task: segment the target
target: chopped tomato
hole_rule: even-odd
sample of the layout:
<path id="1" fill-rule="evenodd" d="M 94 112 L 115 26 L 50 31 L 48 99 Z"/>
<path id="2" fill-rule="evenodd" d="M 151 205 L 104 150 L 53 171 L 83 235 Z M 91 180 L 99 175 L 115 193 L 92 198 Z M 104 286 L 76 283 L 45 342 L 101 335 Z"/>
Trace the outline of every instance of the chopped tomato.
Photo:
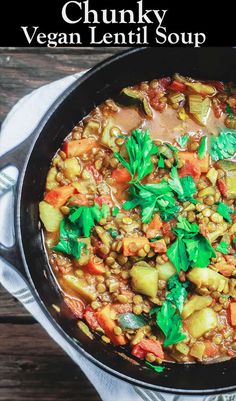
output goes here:
<path id="1" fill-rule="evenodd" d="M 163 222 L 162 229 L 161 228 L 164 237 L 170 237 L 171 241 L 172 240 L 175 238 L 175 234 L 171 231 L 172 227 L 176 226 L 175 225 L 175 222 L 176 221 L 172 220 L 168 222 Z"/>
<path id="2" fill-rule="evenodd" d="M 201 173 L 205 173 L 208 172 L 209 166 L 209 155 L 207 155 L 202 159 L 200 160 L 195 152 L 181 151 L 183 152 L 179 152 L 179 160 L 185 161 L 185 165 L 179 170 L 179 174 L 183 174 L 180 176 L 192 175 L 194 179 L 195 176 L 197 181 L 198 180 L 200 176 Z"/>
<path id="3" fill-rule="evenodd" d="M 74 196 L 73 197 L 70 202 L 70 206 L 88 206 L 90 204 L 86 194 L 77 194 Z"/>
<path id="4" fill-rule="evenodd" d="M 231 302 L 229 306 L 229 313 L 230 321 L 231 325 L 235 327 L 236 325 L 236 302 Z"/>
<path id="5" fill-rule="evenodd" d="M 74 193 L 75 192 L 75 188 L 71 185 L 67 185 L 69 186 L 64 186 L 53 189 L 46 193 L 44 200 L 50 204 L 54 207 L 59 207 L 63 206 Z"/>
<path id="6" fill-rule="evenodd" d="M 187 160 L 186 162 L 185 160 L 185 165 L 178 170 L 179 176 L 182 177 L 188 176 L 192 176 L 195 181 L 198 181 L 200 177 L 201 173 L 201 168 L 200 170 L 199 164 L 196 163 L 196 164 Z"/>
<path id="7" fill-rule="evenodd" d="M 149 244 L 149 242 L 147 238 L 145 237 L 126 237 L 124 238 L 123 239 L 123 255 L 126 256 L 134 256 L 138 254 L 139 250 L 141 250 L 147 244 Z"/>
<path id="8" fill-rule="evenodd" d="M 159 233 L 162 226 L 162 222 L 158 214 L 155 214 L 154 216 L 148 225 L 148 227 L 146 233 L 147 238 L 152 238 L 156 237 Z"/>
<path id="9" fill-rule="evenodd" d="M 115 335 L 114 332 L 114 327 L 118 327 L 115 321 L 112 317 L 112 308 L 110 305 L 106 305 L 106 306 L 96 313 L 96 317 L 99 324 L 103 329 L 105 333 L 111 340 L 113 344 L 118 345 L 124 345 L 126 344 L 126 340 L 124 335 L 123 334 L 119 335 Z"/>
<path id="10" fill-rule="evenodd" d="M 212 358 L 219 354 L 219 347 L 211 341 L 207 340 L 208 341 L 204 341 L 205 348 L 204 353 L 205 356 L 209 358 Z"/>
<path id="11" fill-rule="evenodd" d="M 99 172 L 93 165 L 89 165 L 88 167 L 87 165 L 87 170 L 91 172 L 96 182 L 98 183 L 102 182 L 103 178 L 102 176 Z"/>
<path id="12" fill-rule="evenodd" d="M 132 178 L 130 173 L 129 172 L 126 168 L 117 168 L 112 171 L 112 178 L 117 182 L 115 183 L 122 184 L 128 184 L 131 179 Z"/>
<path id="13" fill-rule="evenodd" d="M 219 189 L 219 190 L 224 197 L 228 196 L 227 195 L 227 188 L 226 184 L 224 180 L 220 178 L 220 179 L 217 180 L 217 185 Z"/>
<path id="14" fill-rule="evenodd" d="M 105 268 L 103 263 L 101 262 L 96 262 L 96 260 L 94 256 L 92 256 L 89 261 L 84 267 L 83 265 L 83 270 L 84 270 L 90 273 L 90 274 L 97 275 L 101 275 L 105 273 Z"/>
<path id="15" fill-rule="evenodd" d="M 79 156 L 90 151 L 91 150 L 96 146 L 97 141 L 91 138 L 84 138 L 86 139 L 74 140 L 70 141 L 66 141 L 63 145 L 63 150 L 68 158 Z"/>
<path id="16" fill-rule="evenodd" d="M 153 249 L 155 253 L 165 253 L 167 251 L 167 247 L 165 242 L 164 239 L 160 239 L 150 243 L 150 245 Z"/>
<path id="17" fill-rule="evenodd" d="M 175 80 L 174 79 L 170 85 L 169 85 L 168 89 L 179 92 L 185 92 L 186 88 L 187 88 L 185 84 L 181 82 Z"/>
<path id="18" fill-rule="evenodd" d="M 78 318 L 83 318 L 83 315 L 85 307 L 83 302 L 81 300 L 68 297 L 64 297 L 64 301 L 67 306 L 77 319 Z"/>
<path id="19" fill-rule="evenodd" d="M 97 320 L 95 311 L 89 306 L 87 306 L 84 312 L 83 316 L 86 321 L 92 330 L 95 330 L 99 328 L 99 324 Z"/>
<path id="20" fill-rule="evenodd" d="M 144 359 L 147 353 L 151 353 L 155 355 L 157 357 L 162 359 L 164 358 L 164 354 L 161 343 L 158 340 L 142 339 L 140 342 L 133 347 L 131 353 L 132 355 L 138 357 L 136 358 Z"/>
<path id="21" fill-rule="evenodd" d="M 104 204 L 106 204 L 111 207 L 113 206 L 113 203 L 110 195 L 103 195 L 105 196 L 100 196 L 96 197 L 94 201 L 101 207 Z"/>

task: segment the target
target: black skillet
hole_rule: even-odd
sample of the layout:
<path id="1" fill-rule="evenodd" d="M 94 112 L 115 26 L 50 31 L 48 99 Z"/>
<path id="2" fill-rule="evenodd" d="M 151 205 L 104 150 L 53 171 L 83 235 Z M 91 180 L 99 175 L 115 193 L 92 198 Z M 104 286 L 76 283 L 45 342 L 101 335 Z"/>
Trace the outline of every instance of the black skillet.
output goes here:
<path id="1" fill-rule="evenodd" d="M 141 48 L 127 51 L 112 58 L 98 65 L 87 73 L 64 92 L 46 114 L 43 120 L 29 138 L 22 144 L 3 156 L 0 161 L 0 170 L 8 165 L 15 165 L 21 172 L 17 187 L 16 196 L 15 219 L 16 243 L 12 248 L 0 247 L 0 256 L 14 266 L 25 277 L 33 291 L 34 296 L 46 316 L 53 324 L 57 331 L 61 333 L 72 346 L 101 368 L 121 379 L 146 388 L 173 393 L 190 394 L 212 394 L 230 392 L 236 389 L 236 358 L 216 364 L 205 365 L 199 364 L 168 364 L 164 373 L 158 375 L 151 370 L 132 364 L 121 356 L 110 346 L 106 345 L 99 340 L 91 341 L 70 323 L 57 315 L 51 305 L 61 302 L 60 294 L 56 287 L 48 265 L 39 228 L 38 205 L 43 196 L 46 175 L 51 159 L 65 137 L 76 123 L 89 113 L 96 106 L 109 97 L 118 93 L 122 87 L 142 81 L 170 75 L 176 72 L 198 78 L 210 80 L 236 81 L 236 49 L 228 48 L 162 48 Z M 77 337 L 79 344 L 75 343 L 71 337 Z"/>

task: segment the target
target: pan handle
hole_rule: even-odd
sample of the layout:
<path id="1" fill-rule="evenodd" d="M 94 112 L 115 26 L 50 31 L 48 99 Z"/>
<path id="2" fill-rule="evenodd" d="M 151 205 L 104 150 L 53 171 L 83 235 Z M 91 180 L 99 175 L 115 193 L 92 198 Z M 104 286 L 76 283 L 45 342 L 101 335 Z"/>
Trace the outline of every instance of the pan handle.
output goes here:
<path id="1" fill-rule="evenodd" d="M 8 177 L 5 173 L 3 177 L 6 184 L 3 193 L 9 190 L 13 190 L 14 202 L 16 205 L 18 188 L 19 176 L 25 162 L 27 153 L 32 142 L 32 134 L 27 139 L 0 157 L 0 176 L 2 170 L 9 166 L 13 166 L 17 168 L 18 172 L 18 179 L 15 185 L 12 181 L 11 177 Z M 12 265 L 26 278 L 26 274 L 20 252 L 19 246 L 16 239 L 14 243 L 11 247 L 7 247 L 0 243 L 0 258 L 7 261 L 11 265 Z M 14 215 L 14 223 L 16 219 L 16 215 Z"/>

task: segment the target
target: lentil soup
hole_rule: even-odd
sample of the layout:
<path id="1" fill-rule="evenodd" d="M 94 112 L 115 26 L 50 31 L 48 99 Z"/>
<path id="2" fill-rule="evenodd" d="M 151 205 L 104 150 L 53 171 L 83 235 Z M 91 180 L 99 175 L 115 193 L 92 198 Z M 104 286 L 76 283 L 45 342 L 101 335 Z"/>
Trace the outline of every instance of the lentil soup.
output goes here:
<path id="1" fill-rule="evenodd" d="M 40 202 L 39 207 L 49 261 L 64 300 L 63 308 L 55 306 L 58 313 L 65 313 L 88 337 L 128 349 L 132 355 L 160 374 L 163 370 L 162 361 L 195 362 L 222 361 L 236 356 L 236 217 L 235 213 L 236 181 L 236 90 L 233 85 L 215 81 L 202 82 L 176 74 L 172 77 L 167 77 L 125 88 L 113 99 L 108 99 L 74 127 L 54 157 L 47 175 L 44 199 Z"/>

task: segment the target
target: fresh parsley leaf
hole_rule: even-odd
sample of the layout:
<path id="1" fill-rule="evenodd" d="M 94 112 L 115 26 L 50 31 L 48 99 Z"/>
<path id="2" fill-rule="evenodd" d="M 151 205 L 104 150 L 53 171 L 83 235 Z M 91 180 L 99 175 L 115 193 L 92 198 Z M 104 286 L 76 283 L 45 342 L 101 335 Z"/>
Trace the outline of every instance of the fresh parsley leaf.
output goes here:
<path id="1" fill-rule="evenodd" d="M 180 316 L 181 315 L 176 314 L 176 310 L 175 306 L 173 306 L 171 302 L 165 301 L 162 306 L 156 317 L 156 322 L 165 335 L 164 346 L 169 346 L 173 344 L 175 344 L 181 341 L 186 338 L 186 336 L 182 331 L 182 320 Z"/>
<path id="2" fill-rule="evenodd" d="M 186 334 L 182 332 L 182 319 L 180 315 L 176 314 L 173 316 L 173 320 L 171 321 L 172 325 L 172 329 L 171 330 L 168 334 L 164 341 L 164 345 L 165 347 L 178 343 L 182 341 L 186 338 Z"/>
<path id="3" fill-rule="evenodd" d="M 219 213 L 227 222 L 232 223 L 231 216 L 229 215 L 235 212 L 229 207 L 229 206 L 222 202 L 218 202 L 217 209 L 217 213 Z"/>
<path id="4" fill-rule="evenodd" d="M 228 254 L 229 250 L 229 245 L 224 241 L 222 241 L 217 245 L 216 250 L 224 254 Z"/>
<path id="5" fill-rule="evenodd" d="M 158 164 L 158 168 L 165 168 L 165 162 L 164 164 L 165 159 L 161 154 L 159 157 Z"/>
<path id="6" fill-rule="evenodd" d="M 171 277 L 168 281 L 168 285 L 167 287 L 170 292 L 167 294 L 166 299 L 173 303 L 176 307 L 180 313 L 182 313 L 185 300 L 187 296 L 187 292 L 186 288 L 188 287 L 189 283 L 187 282 L 180 282 L 178 275 L 176 274 Z"/>
<path id="7" fill-rule="evenodd" d="M 163 180 L 160 184 L 136 184 L 131 186 L 130 189 L 131 200 L 127 201 L 123 204 L 123 208 L 127 211 L 136 207 L 140 207 L 141 213 L 141 218 L 143 223 L 149 223 L 152 217 L 155 212 L 159 212 L 162 219 L 166 221 L 173 219 L 176 214 L 179 210 L 179 206 L 175 202 L 174 196 L 167 182 Z"/>
<path id="8" fill-rule="evenodd" d="M 153 168 L 153 164 L 150 157 L 158 152 L 158 147 L 154 143 L 150 137 L 149 131 L 147 129 L 143 134 L 142 130 L 137 129 L 132 132 L 130 137 L 126 140 L 126 149 L 129 157 L 129 161 L 125 160 L 120 153 L 115 152 L 114 155 L 118 160 L 130 173 L 132 177 L 132 182 L 141 181 L 146 175 L 150 174 Z"/>
<path id="9" fill-rule="evenodd" d="M 149 238 L 149 242 L 154 242 L 162 238 L 162 236 L 158 235 L 160 236 L 157 236 L 153 238 Z"/>
<path id="10" fill-rule="evenodd" d="M 165 369 L 165 367 L 164 366 L 154 365 L 146 361 L 145 363 L 148 367 L 152 369 L 157 373 L 162 373 Z"/>
<path id="11" fill-rule="evenodd" d="M 207 151 L 207 136 L 203 136 L 201 139 L 198 150 L 198 157 L 201 161 L 206 155 Z"/>
<path id="12" fill-rule="evenodd" d="M 112 211 L 112 216 L 115 217 L 117 216 L 119 212 L 119 208 L 116 206 L 115 205 Z"/>
<path id="13" fill-rule="evenodd" d="M 160 309 L 160 306 L 155 305 L 151 310 L 149 313 L 149 315 L 150 317 L 157 313 Z"/>
<path id="14" fill-rule="evenodd" d="M 79 231 L 80 232 L 80 236 L 86 237 L 86 238 L 90 236 L 91 230 L 95 225 L 95 222 L 99 222 L 104 215 L 104 210 L 100 210 L 99 206 L 96 204 L 93 206 L 81 206 L 76 208 L 76 207 L 71 208 L 71 212 L 68 217 L 69 221 L 74 224 Z"/>
<path id="15" fill-rule="evenodd" d="M 118 234 L 119 235 L 118 231 L 114 230 L 111 228 L 110 227 L 107 231 L 109 232 L 112 238 L 117 238 Z"/>
<path id="16" fill-rule="evenodd" d="M 61 252 L 68 255 L 72 255 L 75 259 L 79 259 L 81 255 L 82 250 L 84 249 L 86 250 L 87 245 L 83 242 L 78 240 L 79 234 L 78 230 L 76 229 L 71 228 L 71 226 L 67 224 L 65 220 L 62 220 L 60 224 L 60 238 L 58 244 L 52 249 L 55 251 Z"/>
<path id="17" fill-rule="evenodd" d="M 199 227 L 197 224 L 193 224 L 189 223 L 187 219 L 179 215 L 177 225 L 171 230 L 176 234 L 177 238 L 175 242 L 169 247 L 167 251 L 167 255 L 179 274 L 180 270 L 187 271 L 191 267 L 208 267 L 211 258 L 216 256 L 215 251 L 208 240 L 203 235 L 199 233 Z"/>
<path id="18" fill-rule="evenodd" d="M 235 116 L 233 111 L 230 105 L 228 103 L 225 109 L 226 114 L 227 114 L 230 119 L 234 119 Z"/>
<path id="19" fill-rule="evenodd" d="M 196 203 L 196 199 L 193 198 L 193 196 L 197 191 L 197 189 L 194 181 L 192 177 L 193 176 L 188 176 L 180 178 L 178 174 L 178 172 L 177 167 L 173 166 L 170 173 L 170 178 L 168 182 L 171 188 L 177 195 L 179 200 L 183 202 L 184 201 L 189 201 L 193 203 Z"/>
<path id="20" fill-rule="evenodd" d="M 181 149 L 185 148 L 189 139 L 189 135 L 182 135 L 184 136 L 180 136 L 177 138 L 177 142 L 181 148 Z"/>
<path id="21" fill-rule="evenodd" d="M 230 158 L 231 157 L 236 153 L 236 131 L 231 129 L 223 129 L 219 134 L 218 136 L 213 136 L 211 137 L 210 146 L 210 154 L 213 161 L 216 161 Z"/>

